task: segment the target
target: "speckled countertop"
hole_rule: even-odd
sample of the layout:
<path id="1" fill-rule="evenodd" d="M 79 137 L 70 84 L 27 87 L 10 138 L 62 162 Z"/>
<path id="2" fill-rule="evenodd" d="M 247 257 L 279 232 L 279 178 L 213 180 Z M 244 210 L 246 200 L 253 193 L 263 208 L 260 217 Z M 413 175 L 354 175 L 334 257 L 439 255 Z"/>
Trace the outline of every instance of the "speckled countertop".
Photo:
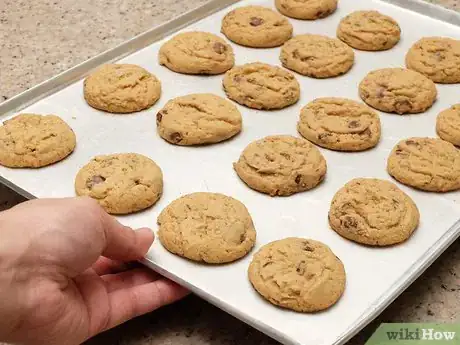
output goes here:
<path id="1" fill-rule="evenodd" d="M 12 96 L 142 32 L 190 9 L 205 4 L 207 0 L 41 0 L 29 1 L 0 0 L 0 102 Z M 274 345 L 278 343 L 198 298 L 191 296 L 183 301 L 132 321 L 90 340 L 87 344 L 164 345 L 174 344 L 179 345 Z M 457 241 L 407 290 L 374 322 L 357 335 L 348 345 L 362 345 L 380 322 L 418 322 L 423 321 L 450 322 L 459 321 L 460 309 L 460 241 Z M 0 185 L 0 211 L 24 200 Z M 456 10 L 460 10 L 460 0 L 427 0 Z"/>

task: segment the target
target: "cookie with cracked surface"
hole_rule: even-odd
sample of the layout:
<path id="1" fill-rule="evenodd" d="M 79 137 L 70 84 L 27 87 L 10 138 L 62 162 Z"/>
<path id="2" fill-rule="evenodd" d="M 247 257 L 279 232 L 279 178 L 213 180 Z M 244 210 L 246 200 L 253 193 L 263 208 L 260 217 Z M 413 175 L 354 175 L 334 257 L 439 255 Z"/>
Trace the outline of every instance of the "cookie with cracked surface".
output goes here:
<path id="1" fill-rule="evenodd" d="M 435 192 L 446 192 L 460 189 L 460 152 L 455 146 L 448 142 L 440 139 L 428 138 L 414 137 L 400 141 L 391 152 L 387 162 L 387 167 L 388 173 L 400 182 L 418 189 Z"/>
<path id="2" fill-rule="evenodd" d="M 437 83 L 444 83 L 448 84 L 455 83 L 460 83 L 460 40 L 443 37 L 427 37 L 419 40 L 411 47 L 406 56 L 406 64 L 407 68 L 414 70 L 424 75 Z"/>
<path id="3" fill-rule="evenodd" d="M 267 48 L 280 46 L 292 36 L 293 28 L 288 19 L 276 12 L 268 8 L 260 6 L 247 6 L 235 9 L 230 12 L 223 18 L 221 32 L 230 40 L 240 45 L 258 48 Z"/>
<path id="4" fill-rule="evenodd" d="M 386 112 L 399 114 L 416 113 L 420 113 L 425 111 L 432 106 L 437 97 L 437 90 L 435 84 L 430 79 L 419 73 L 411 70 L 400 68 L 385 68 L 370 72 L 359 84 L 359 93 L 364 102 L 376 109 Z"/>
<path id="5" fill-rule="evenodd" d="M 179 33 L 161 46 L 159 53 L 159 64 L 165 66 L 172 71 L 184 74 L 196 74 L 211 75 L 222 74 L 234 66 L 234 53 L 232 47 L 223 39 L 211 33 L 196 31 Z"/>
<path id="6" fill-rule="evenodd" d="M 362 151 L 376 146 L 380 139 L 381 133 L 381 128 L 379 116 L 375 111 L 363 104 L 352 100 L 341 98 L 318 98 L 302 108 L 297 128 L 300 134 L 305 138 L 319 146 L 338 151 Z"/>
<path id="7" fill-rule="evenodd" d="M 242 127 L 242 118 L 241 114 L 235 105 L 228 101 L 218 96 L 211 94 L 191 94 L 184 96 L 175 98 L 169 101 L 165 106 L 157 115 L 157 128 L 159 133 L 162 138 L 171 143 L 179 145 L 189 145 L 208 144 L 220 142 L 230 138 L 234 136 L 240 132 Z"/>
<path id="8" fill-rule="evenodd" d="M 445 140 L 457 146 L 460 146 L 460 103 L 454 105 L 448 109 L 444 110 L 438 115 L 436 125 L 436 129 L 437 133 L 441 139 Z"/>
<path id="9" fill-rule="evenodd" d="M 172 202 L 161 212 L 157 220 L 159 227 L 158 235 L 161 243 L 168 251 L 191 260 L 213 264 L 220 264 L 235 261 L 245 256 L 255 244 L 256 234 L 252 219 L 246 207 L 239 201 L 223 194 L 199 192 L 186 195 Z"/>
<path id="10" fill-rule="evenodd" d="M 315 312 L 329 308 L 339 300 L 345 290 L 346 282 L 346 276 L 344 265 L 328 246 L 318 241 L 307 239 L 291 237 L 269 243 L 261 248 L 254 256 L 248 270 L 248 276 L 251 283 L 257 292 L 274 305 L 300 312 Z"/>
<path id="11" fill-rule="evenodd" d="M 163 179 L 162 172 L 158 165 L 151 159 L 140 154 L 132 153 L 118 153 L 120 154 L 101 155 L 94 158 L 86 165 L 80 169 L 75 180 L 75 190 L 77 195 L 82 196 L 89 196 L 98 202 L 108 213 L 115 214 L 127 214 L 139 211 L 147 208 L 155 204 L 161 196 L 163 189 Z"/>
<path id="12" fill-rule="evenodd" d="M 8 120 L 4 121 L 2 126 L 0 126 L 0 164 L 12 168 L 37 168 L 46 166 L 60 161 L 72 153 L 76 145 L 76 138 L 73 131 L 66 122 L 59 117 L 54 115 L 20 114 Z"/>
<path id="13" fill-rule="evenodd" d="M 337 8 L 338 0 L 275 0 L 275 4 L 278 10 L 283 14 L 289 17 L 299 19 L 309 20 L 313 20 L 317 19 L 324 18 L 334 13 Z"/>
<path id="14" fill-rule="evenodd" d="M 337 37 L 350 46 L 359 50 L 372 51 L 381 51 L 390 49 L 396 45 L 400 40 L 401 30 L 397 22 L 392 18 L 377 11 L 356 11 L 343 18 L 340 23 L 337 30 Z"/>
<path id="15" fill-rule="evenodd" d="M 320 35 L 314 35 L 307 34 L 295 36 L 284 44 L 281 50 L 280 59 L 284 67 L 306 76 L 317 78 L 329 78 L 344 74 L 350 70 L 354 63 L 354 53 L 352 49 L 344 43 L 339 40 Z"/>
<path id="16" fill-rule="evenodd" d="M 331 203 L 329 214 L 329 223 L 332 229 L 345 238 L 359 243 L 376 246 L 385 246 L 397 244 L 406 241 L 412 234 L 418 226 L 420 217 L 418 209 L 412 199 L 392 182 L 373 178 L 358 178 L 350 181 L 336 193 Z"/>
<path id="17" fill-rule="evenodd" d="M 161 93 L 161 83 L 155 76 L 140 66 L 129 64 L 108 64 L 103 66 L 87 77 L 84 82 L 84 97 L 88 104 L 94 108 L 108 112 L 115 113 L 130 113 L 140 111 L 148 108 L 155 104 L 160 97 Z"/>
<path id="18" fill-rule="evenodd" d="M 229 98 L 237 102 L 250 108 L 267 110 L 284 108 L 297 102 L 300 96 L 300 86 L 297 80 L 293 74 L 279 67 L 257 62 L 234 67 L 224 75 L 223 86 L 225 92 Z"/>
<path id="19" fill-rule="evenodd" d="M 327 170 L 326 161 L 320 152 L 316 147 L 306 140 L 286 135 L 279 135 L 277 136 L 269 136 L 251 143 L 244 149 L 239 159 L 233 166 L 239 177 L 251 188 L 260 192 L 274 196 L 288 196 L 292 194 L 309 190 L 316 186 L 324 179 Z"/>

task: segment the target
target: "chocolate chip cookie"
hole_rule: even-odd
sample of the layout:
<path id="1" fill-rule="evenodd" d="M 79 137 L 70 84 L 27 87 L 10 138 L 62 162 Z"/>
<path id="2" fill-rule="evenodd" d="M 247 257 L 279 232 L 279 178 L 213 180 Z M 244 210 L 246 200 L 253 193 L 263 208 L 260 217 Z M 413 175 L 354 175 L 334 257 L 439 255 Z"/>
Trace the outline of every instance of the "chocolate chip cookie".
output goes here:
<path id="1" fill-rule="evenodd" d="M 108 64 L 103 66 L 87 77 L 84 82 L 84 97 L 88 104 L 97 109 L 113 113 L 130 113 L 140 111 L 148 108 L 155 104 L 160 97 L 161 93 L 161 83 L 155 76 L 140 66 L 129 64 Z"/>
<path id="2" fill-rule="evenodd" d="M 280 60 L 285 67 L 306 76 L 317 78 L 328 78 L 337 76 L 345 73 L 350 70 L 354 63 L 354 53 L 352 49 L 344 43 L 339 40 L 320 35 L 315 35 L 305 34 L 296 36 L 285 43 L 282 48 L 280 56 Z"/>
<path id="3" fill-rule="evenodd" d="M 256 238 L 256 233 L 251 216 L 245 206 L 237 200 L 228 196 L 216 193 L 193 193 L 182 197 L 174 201 L 165 208 L 158 217 L 159 230 L 158 234 L 162 245 L 170 252 L 194 261 L 216 264 L 228 263 L 239 259 L 246 255 L 254 246 Z"/>
<path id="4" fill-rule="evenodd" d="M 349 182 L 336 193 L 332 201 L 329 212 L 329 223 L 332 229 L 342 236 L 356 242 L 369 245 L 382 246 L 392 245 L 406 241 L 418 226 L 420 215 L 417 207 L 411 198 L 394 184 L 388 181 L 371 178 L 357 178 Z"/>
<path id="5" fill-rule="evenodd" d="M 194 31 L 181 33 L 175 36 L 161 46 L 159 53 L 159 63 L 176 72 L 186 74 L 200 74 L 209 75 L 222 74 L 234 66 L 234 53 L 232 47 L 223 39 L 213 34 L 205 32 Z"/>
<path id="6" fill-rule="evenodd" d="M 241 131 L 242 125 L 242 116 L 234 104 L 218 96 L 211 94 L 191 94 L 170 100 L 165 106 L 157 115 L 157 128 L 159 133 L 162 138 L 171 143 L 179 145 L 189 145 L 208 144 L 220 142 L 230 138 L 234 136 Z"/>
<path id="7" fill-rule="evenodd" d="M 247 6 L 235 9 L 230 12 L 223 18 L 221 31 L 227 38 L 236 43 L 244 46 L 260 48 L 266 48 L 280 46 L 292 36 L 293 28 L 287 18 L 268 8 L 260 6 Z"/>
<path id="8" fill-rule="evenodd" d="M 381 128 L 379 116 L 375 111 L 363 104 L 352 100 L 341 98 L 319 98 L 309 103 L 301 110 L 300 119 L 297 126 L 299 133 L 308 140 L 320 146 L 334 150 L 343 151 L 362 151 L 376 146 L 379 141 L 381 134 Z"/>
<path id="9" fill-rule="evenodd" d="M 157 202 L 162 194 L 163 186 L 163 180 L 162 171 L 154 161 L 147 157 L 139 154 L 131 153 L 119 153 L 121 154 L 101 155 L 94 158 L 78 172 L 75 181 L 75 190 L 77 195 L 82 196 L 89 196 L 98 202 L 108 213 L 115 214 L 127 214 L 139 211 L 148 208 Z"/>
<path id="10" fill-rule="evenodd" d="M 279 135 L 277 136 L 269 136 L 251 143 L 243 151 L 238 161 L 233 166 L 239 177 L 251 188 L 260 192 L 268 194 L 271 196 L 286 196 L 311 189 L 318 185 L 324 178 L 327 170 L 326 162 L 324 158 L 317 148 L 306 140 L 286 135 Z"/>
<path id="11" fill-rule="evenodd" d="M 327 17 L 336 11 L 338 0 L 304 0 L 300 1 L 296 0 L 275 0 L 275 4 L 278 10 L 283 14 L 289 17 L 298 19 L 313 20 Z"/>
<path id="12" fill-rule="evenodd" d="M 57 116 L 53 115 L 19 114 L 9 120 L 4 121 L 2 126 L 0 126 L 0 164 L 12 168 L 37 168 L 46 166 L 60 161 L 72 153 L 76 145 L 76 138 L 74 133 L 67 123 Z"/>
<path id="13" fill-rule="evenodd" d="M 335 304 L 340 298 L 345 290 L 346 276 L 344 266 L 340 260 L 331 250 L 328 246 L 320 242 L 308 239 L 298 238 L 285 238 L 285 239 L 272 242 L 264 246 L 255 254 L 248 271 L 248 278 L 257 292 L 274 305 L 300 312 L 314 312 L 326 309 Z"/>
<path id="14" fill-rule="evenodd" d="M 359 86 L 359 93 L 362 99 L 370 106 L 381 111 L 400 114 L 415 113 L 420 113 L 425 111 L 432 106 L 436 99 L 437 95 L 437 90 L 435 84 L 430 79 L 419 73 L 411 70 L 400 68 L 386 68 L 370 72 L 361 82 Z"/>
<path id="15" fill-rule="evenodd" d="M 392 18 L 377 11 L 355 11 L 342 19 L 337 30 L 337 37 L 350 46 L 357 49 L 369 51 L 380 51 L 390 49 L 396 45 L 400 40 L 401 30 L 397 22 Z"/>
<path id="16" fill-rule="evenodd" d="M 224 75 L 223 86 L 226 93 L 229 98 L 241 104 L 251 108 L 268 110 L 273 109 L 280 109 L 296 103 L 300 96 L 300 85 L 293 74 L 279 67 L 257 62 L 234 67 Z"/>
<path id="17" fill-rule="evenodd" d="M 448 84 L 455 83 L 460 83 L 460 40 L 456 40 L 444 37 L 425 37 L 416 42 L 410 49 L 406 56 L 406 64 L 407 68 L 414 70 L 424 75 L 437 83 L 444 83 Z"/>
<path id="18" fill-rule="evenodd" d="M 440 139 L 415 137 L 400 141 L 392 151 L 388 159 L 387 166 L 388 172 L 397 180 L 402 183 L 421 190 L 437 192 L 446 192 L 460 189 L 460 152 L 455 146 L 448 142 Z"/>
<path id="19" fill-rule="evenodd" d="M 438 115 L 436 125 L 436 130 L 440 138 L 449 142 L 457 146 L 460 146 L 460 103 L 454 105 L 448 109 L 444 110 Z"/>

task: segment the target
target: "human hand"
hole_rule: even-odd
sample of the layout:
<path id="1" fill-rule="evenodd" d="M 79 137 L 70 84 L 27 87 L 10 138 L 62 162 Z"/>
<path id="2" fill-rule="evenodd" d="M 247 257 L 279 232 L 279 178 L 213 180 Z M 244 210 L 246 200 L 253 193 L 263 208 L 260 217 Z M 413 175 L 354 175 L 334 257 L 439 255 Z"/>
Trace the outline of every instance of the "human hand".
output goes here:
<path id="1" fill-rule="evenodd" d="M 145 268 L 128 269 L 124 263 L 142 258 L 152 244 L 154 236 L 150 229 L 145 228 L 135 231 L 122 225 L 113 217 L 109 215 L 94 201 L 88 198 L 69 198 L 65 199 L 43 199 L 26 202 L 0 214 L 0 341 L 27 344 L 47 345 L 78 344 L 103 331 L 177 300 L 186 295 L 187 291 L 178 285 Z"/>

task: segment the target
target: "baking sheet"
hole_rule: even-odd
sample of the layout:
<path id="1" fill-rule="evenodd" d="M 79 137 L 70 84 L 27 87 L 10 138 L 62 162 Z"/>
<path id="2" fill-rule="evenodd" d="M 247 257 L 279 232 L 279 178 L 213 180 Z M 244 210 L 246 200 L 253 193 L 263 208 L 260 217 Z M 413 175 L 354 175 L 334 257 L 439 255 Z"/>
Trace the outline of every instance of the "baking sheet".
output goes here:
<path id="1" fill-rule="evenodd" d="M 171 98 L 194 92 L 212 92 L 225 97 L 221 86 L 222 76 L 190 76 L 177 74 L 156 64 L 160 41 L 124 58 L 119 62 L 139 64 L 153 73 L 162 80 L 163 94 L 158 103 L 147 111 L 130 115 L 110 115 L 91 108 L 83 100 L 81 80 L 55 93 L 56 89 L 87 73 L 99 63 L 111 60 L 150 43 L 159 36 L 231 2 L 217 1 L 159 29 L 155 29 L 140 38 L 77 67 L 45 84 L 0 105 L 3 120 L 21 108 L 21 104 L 35 102 L 44 92 L 51 94 L 21 111 L 58 114 L 71 125 L 77 136 L 77 150 L 63 162 L 37 170 L 0 168 L 0 174 L 5 181 L 36 197 L 61 197 L 74 195 L 73 182 L 77 171 L 95 155 L 119 152 L 135 152 L 147 155 L 156 161 L 163 170 L 165 187 L 163 197 L 153 208 L 133 215 L 118 217 L 121 221 L 133 227 L 150 226 L 156 229 L 156 217 L 165 206 L 181 195 L 198 191 L 220 192 L 237 198 L 247 206 L 252 215 L 258 234 L 255 250 L 245 258 L 233 264 L 214 266 L 196 264 L 170 254 L 157 241 L 149 252 L 144 264 L 184 284 L 206 299 L 285 344 L 333 345 L 343 343 L 379 313 L 421 273 L 460 233 L 460 192 L 443 194 L 425 193 L 397 184 L 414 199 L 421 211 L 421 224 L 411 239 L 403 245 L 387 248 L 368 248 L 345 240 L 329 229 L 327 218 L 329 204 L 334 194 L 343 184 L 356 177 L 372 177 L 391 179 L 385 168 L 387 155 L 398 140 L 412 136 L 435 136 L 435 119 L 439 111 L 459 101 L 460 85 L 438 85 L 439 99 L 425 114 L 402 116 L 381 113 L 383 136 L 376 149 L 359 153 L 341 153 L 320 149 L 329 164 L 325 182 L 314 190 L 285 198 L 274 198 L 255 192 L 244 185 L 233 171 L 232 165 L 247 144 L 266 135 L 281 134 L 297 135 L 296 124 L 300 108 L 315 98 L 327 96 L 345 97 L 358 100 L 357 85 L 369 71 L 378 68 L 403 66 L 405 53 L 414 42 L 423 36 L 447 36 L 460 39 L 460 27 L 378 0 L 341 0 L 337 13 L 325 19 L 311 22 L 291 19 L 295 34 L 314 33 L 334 36 L 339 19 L 357 9 L 376 9 L 395 18 L 402 28 L 402 40 L 393 50 L 375 53 L 356 51 L 356 64 L 350 72 L 338 78 L 318 80 L 297 75 L 301 88 L 301 98 L 298 104 L 280 111 L 258 111 L 238 106 L 243 116 L 243 132 L 232 140 L 220 144 L 202 147 L 180 147 L 168 144 L 156 134 L 155 114 Z M 265 301 L 251 287 L 245 273 L 253 253 L 268 242 L 290 236 L 306 237 L 326 242 L 343 261 L 347 272 L 347 287 L 343 298 L 330 310 L 314 314 L 301 314 L 277 308 Z M 233 44 L 237 64 L 258 61 L 279 65 L 279 48 L 261 50 L 241 47 Z M 242 1 L 189 26 L 186 30 L 203 30 L 218 34 L 222 17 L 233 8 L 250 4 L 258 4 L 273 7 L 272 1 Z M 453 13 L 408 1 L 430 10 L 429 16 L 457 18 Z"/>

